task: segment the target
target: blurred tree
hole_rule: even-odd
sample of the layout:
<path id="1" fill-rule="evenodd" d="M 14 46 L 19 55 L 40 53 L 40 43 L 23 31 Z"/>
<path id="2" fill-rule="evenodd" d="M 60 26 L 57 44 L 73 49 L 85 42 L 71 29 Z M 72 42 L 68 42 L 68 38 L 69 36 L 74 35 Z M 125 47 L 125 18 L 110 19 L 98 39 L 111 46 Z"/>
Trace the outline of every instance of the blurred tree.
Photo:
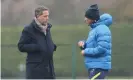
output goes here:
<path id="1" fill-rule="evenodd" d="M 2 15 L 4 15 L 2 18 L 1 24 L 2 23 L 2 25 L 14 25 L 14 23 L 12 19 L 13 19 L 13 4 L 14 2 L 13 1 L 8 1 L 7 3 L 9 4 L 6 6 L 7 8 L 6 12 L 3 10 Z M 4 6 L 2 6 L 2 9 Z M 5 14 L 5 15 L 4 14 Z"/>
<path id="2" fill-rule="evenodd" d="M 73 24 L 77 22 L 75 8 L 73 4 L 72 5 L 70 1 L 72 0 L 55 0 L 55 1 L 51 8 L 51 16 L 55 23 L 62 24 Z"/>
<path id="3" fill-rule="evenodd" d="M 116 1 L 114 4 L 112 11 L 112 13 L 117 21 L 120 21 L 129 20 L 127 19 L 132 17 L 127 15 L 126 14 L 130 13 L 131 9 L 131 6 L 129 6 L 133 1 L 131 0 L 122 0 L 120 1 Z M 128 8 L 128 12 L 127 10 Z M 132 4 L 132 6 L 133 6 L 133 5 Z M 125 19 L 125 17 L 126 17 L 126 18 Z"/>

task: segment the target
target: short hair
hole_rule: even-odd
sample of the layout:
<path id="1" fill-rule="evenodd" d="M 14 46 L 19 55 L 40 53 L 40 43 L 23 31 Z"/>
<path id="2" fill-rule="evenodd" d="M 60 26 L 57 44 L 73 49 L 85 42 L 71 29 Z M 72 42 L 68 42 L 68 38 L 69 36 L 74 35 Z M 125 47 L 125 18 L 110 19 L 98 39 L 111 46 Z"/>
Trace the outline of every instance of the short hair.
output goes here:
<path id="1" fill-rule="evenodd" d="M 37 17 L 43 14 L 43 11 L 49 10 L 48 11 L 50 10 L 46 7 L 42 6 L 39 7 L 38 6 L 35 10 L 35 17 Z"/>

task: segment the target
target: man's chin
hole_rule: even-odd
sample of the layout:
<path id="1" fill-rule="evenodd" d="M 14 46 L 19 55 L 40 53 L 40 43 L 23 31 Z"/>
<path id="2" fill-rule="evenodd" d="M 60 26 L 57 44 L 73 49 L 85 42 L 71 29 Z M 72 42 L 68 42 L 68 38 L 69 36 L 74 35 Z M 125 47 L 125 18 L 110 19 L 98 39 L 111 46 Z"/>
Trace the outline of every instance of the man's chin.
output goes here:
<path id="1" fill-rule="evenodd" d="M 89 26 L 89 25 L 91 25 L 86 22 L 85 23 Z"/>
<path id="2" fill-rule="evenodd" d="M 47 25 L 47 22 L 43 23 L 41 24 L 45 26 Z"/>

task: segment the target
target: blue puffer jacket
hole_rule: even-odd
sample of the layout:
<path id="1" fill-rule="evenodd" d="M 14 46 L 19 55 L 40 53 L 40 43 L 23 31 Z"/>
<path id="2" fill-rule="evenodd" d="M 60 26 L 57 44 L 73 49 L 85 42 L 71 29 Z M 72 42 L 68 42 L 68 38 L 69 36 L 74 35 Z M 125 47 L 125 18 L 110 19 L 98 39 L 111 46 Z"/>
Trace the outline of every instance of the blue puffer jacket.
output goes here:
<path id="1" fill-rule="evenodd" d="M 109 27 L 112 23 L 112 16 L 108 14 L 104 14 L 100 16 L 100 20 L 99 20 L 95 23 L 90 25 L 91 27 L 91 31 L 89 33 L 88 38 L 85 42 L 84 49 L 85 54 L 84 56 L 85 60 L 85 64 L 87 68 L 87 69 L 92 68 L 98 68 L 107 69 L 111 69 L 111 50 L 112 46 L 111 39 L 111 33 L 109 29 Z"/>

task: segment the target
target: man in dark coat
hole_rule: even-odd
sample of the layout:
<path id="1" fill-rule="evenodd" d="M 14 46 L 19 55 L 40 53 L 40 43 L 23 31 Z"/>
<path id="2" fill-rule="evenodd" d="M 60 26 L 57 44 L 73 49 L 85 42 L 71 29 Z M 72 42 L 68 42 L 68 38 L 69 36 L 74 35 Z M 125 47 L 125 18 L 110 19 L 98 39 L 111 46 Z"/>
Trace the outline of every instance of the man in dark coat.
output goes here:
<path id="1" fill-rule="evenodd" d="M 23 29 L 22 34 L 18 43 L 18 47 L 19 51 L 23 52 L 27 52 L 26 67 L 26 78 L 29 79 L 54 79 L 55 77 L 53 62 L 53 53 L 56 49 L 56 45 L 53 42 L 51 36 L 50 29 L 52 26 L 49 22 L 48 24 L 49 14 L 49 10 L 46 8 L 41 6 L 35 9 L 35 17 L 32 22 Z"/>

